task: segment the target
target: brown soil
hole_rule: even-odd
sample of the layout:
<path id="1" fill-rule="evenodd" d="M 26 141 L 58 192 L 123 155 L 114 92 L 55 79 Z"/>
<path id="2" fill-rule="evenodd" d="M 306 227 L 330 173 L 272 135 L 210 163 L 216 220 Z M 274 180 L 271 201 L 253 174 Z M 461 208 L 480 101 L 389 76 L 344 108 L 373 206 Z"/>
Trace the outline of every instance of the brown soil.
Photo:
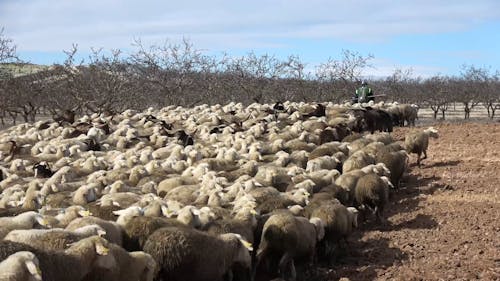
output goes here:
<path id="1" fill-rule="evenodd" d="M 440 139 L 430 139 L 428 159 L 424 160 L 421 168 L 413 165 L 401 189 L 393 194 L 390 206 L 385 210 L 385 216 L 389 219 L 387 225 L 383 226 L 368 222 L 349 238 L 349 245 L 344 255 L 332 266 L 323 266 L 319 268 L 319 276 L 316 280 L 337 280 L 343 277 L 353 280 L 500 280 L 500 124 L 496 123 L 485 124 L 468 123 L 464 124 L 441 124 L 434 126 L 440 131 Z M 397 128 L 393 136 L 398 139 L 403 139 L 409 128 Z M 411 155 L 411 163 L 416 163 L 416 157 Z"/>

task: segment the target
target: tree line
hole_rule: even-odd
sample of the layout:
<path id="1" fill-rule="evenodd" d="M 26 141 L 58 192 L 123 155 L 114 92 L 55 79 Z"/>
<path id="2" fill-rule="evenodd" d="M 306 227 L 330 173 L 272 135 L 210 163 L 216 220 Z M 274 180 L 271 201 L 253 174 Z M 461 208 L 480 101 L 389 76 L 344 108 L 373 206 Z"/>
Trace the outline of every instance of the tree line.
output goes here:
<path id="1" fill-rule="evenodd" d="M 78 59 L 78 45 L 65 52 L 65 62 L 19 75 L 4 67 L 0 68 L 0 121 L 4 125 L 7 118 L 14 123 L 20 117 L 24 121 L 34 121 L 38 114 L 49 114 L 56 115 L 69 110 L 79 113 L 111 113 L 131 109 L 141 110 L 150 107 L 158 108 L 170 105 L 191 106 L 202 103 L 215 104 L 224 104 L 232 101 L 246 104 L 254 102 L 269 103 L 288 100 L 293 101 L 316 102 L 332 101 L 338 103 L 349 101 L 361 79 L 363 71 L 371 66 L 372 55 L 365 56 L 353 51 L 343 49 L 339 59 L 330 58 L 326 62 L 313 66 L 308 65 L 295 55 L 283 59 L 267 54 L 261 55 L 251 52 L 241 57 L 233 57 L 226 54 L 208 55 L 195 47 L 187 39 L 180 43 L 169 43 L 147 46 L 136 39 L 133 52 L 126 54 L 120 50 L 93 49 L 85 60 Z M 383 94 L 378 100 L 395 101 L 402 103 L 414 103 L 432 109 L 434 118 L 444 117 L 452 103 L 463 103 L 464 119 L 469 118 L 472 109 L 479 106 L 485 107 L 491 119 L 500 107 L 500 71 L 493 72 L 489 68 L 464 65 L 459 76 L 444 76 L 438 75 L 428 78 L 415 77 L 411 70 L 398 69 L 389 77 L 373 79 L 369 81 L 376 94 Z M 2 66 L 28 65 L 17 57 L 15 44 L 0 31 L 0 62 Z"/>

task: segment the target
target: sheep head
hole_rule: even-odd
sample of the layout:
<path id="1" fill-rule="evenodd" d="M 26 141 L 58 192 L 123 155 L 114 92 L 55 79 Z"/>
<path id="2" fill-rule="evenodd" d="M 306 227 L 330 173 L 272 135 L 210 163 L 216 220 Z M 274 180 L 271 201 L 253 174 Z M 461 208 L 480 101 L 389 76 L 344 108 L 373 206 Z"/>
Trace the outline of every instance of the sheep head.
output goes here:
<path id="1" fill-rule="evenodd" d="M 429 137 L 437 138 L 439 137 L 438 132 L 438 130 L 433 127 L 430 127 L 427 129 L 423 131 L 429 135 Z"/>
<path id="2" fill-rule="evenodd" d="M 39 262 L 37 258 L 33 253 L 26 251 L 21 251 L 12 255 L 12 257 L 14 257 L 21 261 L 32 278 L 28 279 L 30 280 L 34 280 L 41 281 L 42 279 L 41 275 L 41 271 L 39 267 Z"/>
<path id="3" fill-rule="evenodd" d="M 241 264 L 247 268 L 251 268 L 251 257 L 249 252 L 253 250 L 252 244 L 241 237 L 241 235 L 233 233 L 226 233 L 228 234 L 223 234 L 219 236 L 221 240 L 225 241 L 233 252 L 233 263 Z"/>

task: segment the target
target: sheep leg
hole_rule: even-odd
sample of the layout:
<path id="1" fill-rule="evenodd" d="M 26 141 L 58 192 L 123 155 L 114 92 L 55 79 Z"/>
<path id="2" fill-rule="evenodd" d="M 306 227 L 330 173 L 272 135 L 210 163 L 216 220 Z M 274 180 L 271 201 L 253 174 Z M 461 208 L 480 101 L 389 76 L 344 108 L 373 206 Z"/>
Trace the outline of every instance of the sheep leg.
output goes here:
<path id="1" fill-rule="evenodd" d="M 288 252 L 286 252 L 282 257 L 280 260 L 279 265 L 279 270 L 282 278 L 285 279 L 286 274 L 286 270 L 288 266 L 292 261 L 293 264 L 293 260 L 291 254 Z"/>
<path id="2" fill-rule="evenodd" d="M 265 247 L 264 250 L 260 251 L 258 251 L 255 258 L 255 262 L 252 269 L 251 278 L 253 281 L 255 278 L 258 267 L 260 264 L 262 260 L 267 254 L 267 247 Z"/>
<path id="3" fill-rule="evenodd" d="M 422 160 L 427 158 L 426 150 L 423 151 L 424 157 L 423 156 Z"/>
<path id="4" fill-rule="evenodd" d="M 373 208 L 373 214 L 376 218 L 376 222 L 380 223 L 381 222 L 379 213 L 379 209 L 378 206 L 375 206 L 374 210 Z"/>
<path id="5" fill-rule="evenodd" d="M 295 281 L 296 279 L 296 271 L 294 263 L 294 262 L 293 258 L 290 262 L 290 270 L 291 274 L 290 279 L 291 281 Z"/>
<path id="6" fill-rule="evenodd" d="M 375 207 L 376 222 L 381 223 L 379 224 L 386 225 L 387 223 L 387 221 L 382 217 L 382 213 L 383 209 L 378 207 L 379 206 Z"/>
<path id="7" fill-rule="evenodd" d="M 229 270 L 226 274 L 224 278 L 225 281 L 233 281 L 233 273 L 232 269 L 229 269 Z"/>

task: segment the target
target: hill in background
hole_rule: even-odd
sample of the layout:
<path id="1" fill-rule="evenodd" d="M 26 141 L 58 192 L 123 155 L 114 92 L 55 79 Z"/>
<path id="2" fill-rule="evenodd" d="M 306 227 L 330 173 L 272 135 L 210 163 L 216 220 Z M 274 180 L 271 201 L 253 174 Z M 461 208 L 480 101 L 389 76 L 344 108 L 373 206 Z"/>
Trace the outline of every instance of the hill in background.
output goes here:
<path id="1" fill-rule="evenodd" d="M 11 77 L 17 77 L 35 73 L 41 71 L 46 70 L 50 68 L 50 66 L 33 64 L 27 63 L 1 63 L 0 66 L 0 79 L 3 79 Z"/>

